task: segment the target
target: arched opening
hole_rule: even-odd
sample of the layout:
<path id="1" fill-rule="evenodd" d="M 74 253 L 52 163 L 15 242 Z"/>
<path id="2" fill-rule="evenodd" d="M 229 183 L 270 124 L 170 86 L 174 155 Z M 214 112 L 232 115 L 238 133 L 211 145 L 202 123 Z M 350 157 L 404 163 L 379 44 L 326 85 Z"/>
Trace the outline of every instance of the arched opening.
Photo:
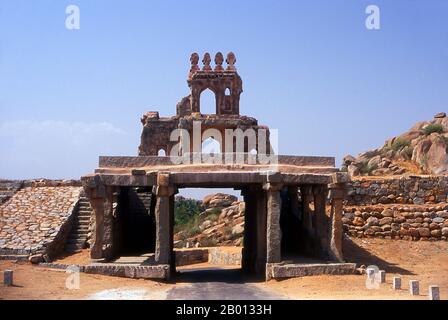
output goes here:
<path id="1" fill-rule="evenodd" d="M 209 89 L 206 89 L 201 93 L 200 98 L 200 110 L 201 114 L 217 114 L 216 101 L 216 97 L 213 91 Z"/>
<path id="2" fill-rule="evenodd" d="M 220 154 L 221 152 L 221 146 L 218 140 L 217 140 L 212 137 L 208 137 L 210 138 L 205 139 L 202 144 L 202 153 L 207 154 Z"/>
<path id="3" fill-rule="evenodd" d="M 226 96 L 230 96 L 231 94 L 231 92 L 229 88 L 226 88 L 225 90 L 225 94 Z"/>
<path id="4" fill-rule="evenodd" d="M 166 151 L 162 148 L 158 150 L 158 156 L 166 156 Z"/>

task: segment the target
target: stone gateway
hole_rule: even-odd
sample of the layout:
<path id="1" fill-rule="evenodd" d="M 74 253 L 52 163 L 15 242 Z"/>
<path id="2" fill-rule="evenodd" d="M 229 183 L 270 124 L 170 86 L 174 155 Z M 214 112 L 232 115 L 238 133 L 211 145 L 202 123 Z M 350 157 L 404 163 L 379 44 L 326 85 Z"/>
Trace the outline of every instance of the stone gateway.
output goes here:
<path id="1" fill-rule="evenodd" d="M 227 54 L 227 67 L 223 66 L 224 56 L 218 52 L 214 59 L 216 66 L 212 69 L 210 55 L 206 53 L 203 59 L 203 69 L 198 66 L 199 54 L 191 55 L 191 68 L 187 82 L 191 93 L 178 103 L 176 116 L 163 118 L 156 111 L 146 112 L 142 119 L 143 129 L 137 157 L 102 156 L 94 173 L 82 177 L 83 186 L 93 210 L 91 256 L 97 265 L 111 266 L 113 270 L 125 267 L 113 263 L 116 258 L 125 255 L 148 255 L 146 264 L 138 267 L 149 279 L 153 271 L 156 277 L 170 278 L 176 267 L 173 245 L 174 197 L 180 188 L 233 188 L 241 191 L 246 205 L 242 262 L 243 271 L 258 274 L 266 278 L 281 277 L 318 273 L 349 273 L 354 271 L 356 265 L 343 263 L 342 240 L 342 207 L 349 176 L 335 167 L 335 159 L 331 157 L 276 155 L 276 163 L 267 163 L 261 160 L 273 152 L 269 140 L 269 128 L 259 125 L 257 120 L 240 114 L 240 95 L 243 91 L 241 79 L 236 70 L 236 56 L 232 53 Z M 200 123 L 202 130 L 212 129 L 226 137 L 224 130 L 229 129 L 254 130 L 263 129 L 267 131 L 266 145 L 249 149 L 249 143 L 245 142 L 242 154 L 229 153 L 221 147 L 221 152 L 213 156 L 224 159 L 233 159 L 237 156 L 242 157 L 244 163 L 227 162 L 174 164 L 170 156 L 174 143 L 169 137 L 175 129 L 185 129 L 191 140 L 194 123 Z M 200 93 L 209 88 L 216 96 L 216 114 L 201 114 Z M 194 157 L 203 152 L 190 147 L 189 151 L 180 149 L 176 151 L 178 156 L 186 158 Z M 162 149 L 166 155 L 159 155 Z"/>

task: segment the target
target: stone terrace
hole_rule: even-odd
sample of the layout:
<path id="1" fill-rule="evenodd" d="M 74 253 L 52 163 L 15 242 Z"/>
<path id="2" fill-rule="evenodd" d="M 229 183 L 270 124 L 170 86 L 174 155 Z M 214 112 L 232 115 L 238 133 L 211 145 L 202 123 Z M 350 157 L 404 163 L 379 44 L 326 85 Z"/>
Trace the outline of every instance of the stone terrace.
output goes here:
<path id="1" fill-rule="evenodd" d="M 18 254 L 49 253 L 49 248 L 56 238 L 60 236 L 77 203 L 81 191 L 81 187 L 75 187 L 68 186 L 64 187 L 27 187 L 20 190 L 10 199 L 0 206 L 0 254 Z"/>

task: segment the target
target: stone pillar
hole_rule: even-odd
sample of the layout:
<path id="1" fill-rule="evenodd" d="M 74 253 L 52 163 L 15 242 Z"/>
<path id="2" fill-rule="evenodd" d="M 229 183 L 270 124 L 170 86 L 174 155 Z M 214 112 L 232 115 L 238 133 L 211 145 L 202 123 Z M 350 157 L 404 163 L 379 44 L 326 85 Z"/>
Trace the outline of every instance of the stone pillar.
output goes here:
<path id="1" fill-rule="evenodd" d="M 91 259 L 96 260 L 103 259 L 103 249 L 102 251 L 103 244 L 104 222 L 105 200 L 106 195 L 106 191 L 105 186 L 101 184 L 97 184 L 94 188 L 85 187 L 86 194 L 89 199 L 93 212 L 93 216 L 94 224 L 92 230 L 92 239 L 91 244 L 90 255 Z"/>
<path id="2" fill-rule="evenodd" d="M 89 199 L 93 211 L 94 221 L 90 254 L 91 259 L 96 260 L 100 260 L 102 259 L 109 260 L 113 258 L 115 253 L 114 250 L 114 219 L 113 215 L 114 205 L 117 201 L 115 192 L 117 188 L 110 186 L 105 186 L 99 182 L 94 188 L 85 188 L 86 194 Z"/>
<path id="3" fill-rule="evenodd" d="M 301 185 L 300 188 L 302 204 L 302 229 L 304 234 L 301 238 L 304 242 L 303 246 L 308 254 L 313 254 L 316 246 L 315 244 L 316 240 L 316 236 L 313 223 L 314 222 L 314 213 L 312 209 L 311 211 L 310 205 L 313 201 L 312 188 L 310 185 Z"/>
<path id="4" fill-rule="evenodd" d="M 172 214 L 173 216 L 174 203 L 173 205 L 175 190 L 173 187 L 169 185 L 169 173 L 159 173 L 157 179 L 157 186 L 154 187 L 154 192 L 157 197 L 155 212 L 156 226 L 156 235 L 155 258 L 156 264 L 174 264 L 173 253 L 172 225 L 173 219 Z"/>
<path id="5" fill-rule="evenodd" d="M 110 260 L 115 257 L 116 251 L 116 247 L 114 231 L 115 231 L 115 225 L 114 208 L 116 208 L 117 202 L 117 198 L 116 187 L 106 186 L 106 196 L 104 200 L 104 209 L 103 232 L 103 239 L 102 243 L 103 257 L 106 260 Z"/>
<path id="6" fill-rule="evenodd" d="M 256 198 L 257 190 L 255 187 L 250 187 L 242 190 L 242 194 L 244 198 L 245 206 L 245 210 L 244 217 L 245 215 L 244 232 L 244 239 L 242 254 L 242 267 L 243 271 L 247 272 L 251 272 L 255 271 L 255 264 L 257 252 L 257 196 Z"/>
<path id="7" fill-rule="evenodd" d="M 314 198 L 314 211 L 316 224 L 315 225 L 315 232 L 317 239 L 318 249 L 322 258 L 326 258 L 328 254 L 328 232 L 329 234 L 328 225 L 326 211 L 326 200 L 328 191 L 326 185 L 314 185 L 312 190 Z"/>
<path id="8" fill-rule="evenodd" d="M 280 221 L 281 199 L 280 194 L 281 184 L 267 183 L 263 185 L 263 189 L 266 190 L 267 202 L 267 246 L 266 257 L 267 263 L 277 263 L 281 262 L 281 234 Z"/>
<path id="9" fill-rule="evenodd" d="M 292 187 L 288 187 L 288 191 L 290 200 L 291 213 L 295 216 L 297 217 L 301 220 L 303 220 L 303 216 L 299 216 L 299 212 L 300 212 L 299 208 L 298 193 L 298 187 L 296 186 L 290 186 Z"/>
<path id="10" fill-rule="evenodd" d="M 267 209 L 266 202 L 267 204 L 266 196 L 266 192 L 260 188 L 260 190 L 256 195 L 256 251 L 255 270 L 258 275 L 265 275 L 266 271 L 266 267 L 267 239 Z"/>
<path id="11" fill-rule="evenodd" d="M 330 254 L 331 258 L 339 262 L 343 262 L 343 253 L 342 249 L 343 231 L 342 217 L 343 211 L 343 202 L 345 193 L 345 189 L 344 185 L 338 184 L 329 184 L 330 192 L 331 215 L 330 220 L 331 220 L 330 249 Z"/>

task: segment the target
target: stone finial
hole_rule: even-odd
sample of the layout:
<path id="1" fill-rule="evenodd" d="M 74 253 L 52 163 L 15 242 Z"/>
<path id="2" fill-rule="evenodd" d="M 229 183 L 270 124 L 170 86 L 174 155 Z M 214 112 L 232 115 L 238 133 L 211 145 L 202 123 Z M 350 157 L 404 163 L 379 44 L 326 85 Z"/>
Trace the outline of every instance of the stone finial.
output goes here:
<path id="1" fill-rule="evenodd" d="M 229 52 L 227 55 L 226 62 L 228 64 L 227 69 L 229 71 L 236 71 L 236 69 L 234 65 L 236 62 L 236 57 L 234 53 L 233 52 Z"/>
<path id="2" fill-rule="evenodd" d="M 210 54 L 207 52 L 206 52 L 202 60 L 203 65 L 204 65 L 202 70 L 205 71 L 211 71 L 212 69 L 211 65 L 210 67 L 211 59 Z"/>
<path id="3" fill-rule="evenodd" d="M 222 71 L 225 69 L 222 66 L 224 59 L 223 54 L 221 52 L 217 52 L 219 53 L 216 53 L 215 58 L 214 60 L 216 65 L 215 67 L 215 71 Z"/>
<path id="4" fill-rule="evenodd" d="M 190 77 L 195 73 L 200 70 L 200 69 L 198 65 L 199 61 L 199 55 L 195 52 L 196 53 L 192 53 L 190 57 L 191 67 L 190 71 L 189 76 Z"/>

